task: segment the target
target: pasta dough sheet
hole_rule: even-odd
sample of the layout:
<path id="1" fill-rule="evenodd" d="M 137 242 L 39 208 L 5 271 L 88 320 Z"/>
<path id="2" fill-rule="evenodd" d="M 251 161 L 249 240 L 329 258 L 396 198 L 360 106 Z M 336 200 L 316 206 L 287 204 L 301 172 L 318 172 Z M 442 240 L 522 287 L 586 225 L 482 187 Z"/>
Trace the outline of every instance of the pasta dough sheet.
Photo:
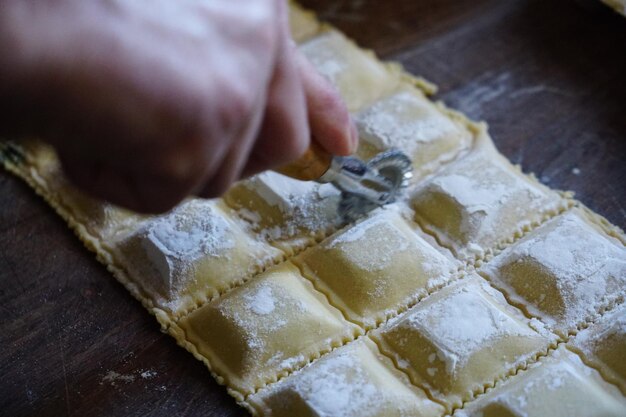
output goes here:
<path id="1" fill-rule="evenodd" d="M 257 416 L 460 416 L 566 416 L 575 411 L 588 416 L 623 416 L 626 405 L 625 333 L 626 239 L 623 232 L 573 199 L 572 194 L 549 189 L 496 152 L 485 126 L 428 99 L 435 88 L 423 79 L 406 74 L 397 64 L 383 63 L 328 25 L 320 24 L 313 14 L 291 5 L 291 26 L 300 49 L 343 95 L 357 123 L 362 141 L 357 153 L 364 159 L 389 148 L 401 149 L 412 157 L 415 175 L 405 195 L 393 204 L 373 211 L 348 225 L 337 216 L 339 193 L 332 186 L 299 182 L 268 171 L 236 184 L 219 200 L 189 199 L 162 216 L 140 216 L 84 196 L 64 179 L 54 151 L 37 141 L 1 145 L 4 167 L 24 179 L 62 215 L 82 240 L 182 346 L 206 364 L 216 378 L 241 405 Z"/>

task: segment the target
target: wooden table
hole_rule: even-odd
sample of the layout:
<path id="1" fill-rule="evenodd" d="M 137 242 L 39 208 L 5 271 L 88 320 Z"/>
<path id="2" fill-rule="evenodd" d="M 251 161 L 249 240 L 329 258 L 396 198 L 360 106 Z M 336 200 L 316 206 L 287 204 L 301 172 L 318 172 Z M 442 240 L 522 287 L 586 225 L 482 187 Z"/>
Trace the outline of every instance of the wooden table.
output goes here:
<path id="1" fill-rule="evenodd" d="M 474 118 L 487 120 L 499 150 L 552 187 L 574 190 L 582 201 L 624 229 L 626 224 L 626 19 L 595 3 L 566 0 L 522 0 L 336 1 L 303 1 L 363 45 L 375 49 L 382 57 L 401 61 L 411 72 L 422 75 L 440 85 L 439 98 Z M 63 223 L 25 184 L 2 171 L 0 175 L 0 364 L 0 414 L 8 416 L 247 416 L 217 384 L 203 365 L 159 331 L 157 323 L 93 257 Z"/>

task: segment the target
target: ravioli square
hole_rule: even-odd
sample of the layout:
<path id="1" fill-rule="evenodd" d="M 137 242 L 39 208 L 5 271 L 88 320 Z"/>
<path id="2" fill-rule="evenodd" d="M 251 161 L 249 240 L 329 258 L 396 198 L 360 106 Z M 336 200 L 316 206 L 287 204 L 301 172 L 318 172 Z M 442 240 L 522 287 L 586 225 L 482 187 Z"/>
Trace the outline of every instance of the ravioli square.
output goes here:
<path id="1" fill-rule="evenodd" d="M 368 160 L 378 153 L 390 149 L 400 149 L 412 159 L 415 179 L 419 179 L 432 172 L 444 163 L 454 159 L 462 151 L 471 146 L 472 134 L 465 125 L 445 112 L 443 107 L 432 102 L 419 89 L 407 87 L 396 93 L 380 100 L 356 114 L 355 119 L 359 132 L 361 141 L 357 154 L 362 158 Z"/>
<path id="2" fill-rule="evenodd" d="M 427 232 L 435 234 L 441 243 L 455 252 L 460 258 L 465 259 L 483 255 L 487 250 L 492 249 L 500 242 L 510 238 L 523 227 L 539 221 L 548 213 L 556 210 L 565 203 L 558 194 L 521 173 L 487 143 L 486 138 L 482 138 L 480 145 L 464 158 L 450 165 L 417 189 L 411 198 L 410 204 L 415 211 L 415 219 Z"/>
<path id="3" fill-rule="evenodd" d="M 247 224 L 235 216 L 222 202 L 194 199 L 186 202 L 167 214 L 147 220 L 133 233 L 116 245 L 115 256 L 121 260 L 132 277 L 150 294 L 157 305 L 177 315 L 199 302 L 214 296 L 283 257 L 283 253 L 246 231 Z"/>
<path id="4" fill-rule="evenodd" d="M 341 197 L 340 193 L 332 184 L 321 184 L 311 181 L 299 181 L 274 172 L 265 172 L 238 183 L 229 190 L 224 197 L 226 203 L 238 212 L 239 216 L 245 219 L 253 225 L 253 229 L 273 244 L 288 253 L 292 253 L 322 238 L 331 231 L 343 224 L 343 220 L 338 213 L 338 208 Z"/>
<path id="5" fill-rule="evenodd" d="M 527 310 L 529 314 L 540 319 L 553 331 L 565 337 L 589 316 L 595 314 L 607 301 L 607 297 L 614 297 L 624 293 L 626 285 L 626 248 L 615 239 L 609 237 L 587 220 L 583 211 L 575 209 L 551 220 L 502 252 L 478 271 L 484 275 L 507 294 L 512 302 Z"/>
<path id="6" fill-rule="evenodd" d="M 334 235 L 318 245 L 305 251 L 293 261 L 299 265 L 305 276 L 313 280 L 316 287 L 327 294 L 332 304 L 340 308 L 349 319 L 367 328 L 373 327 L 400 307 L 426 294 L 427 290 L 444 283 L 457 268 L 457 263 L 447 258 L 417 234 L 401 216 L 391 209 L 375 210 L 368 218 Z"/>
<path id="7" fill-rule="evenodd" d="M 474 274 L 435 293 L 419 303 L 406 313 L 395 318 L 373 333 L 373 338 L 379 342 L 382 352 L 389 355 L 399 367 L 408 373 L 414 383 L 429 390 L 433 396 L 448 405 L 448 411 L 482 390 L 486 384 L 492 384 L 547 348 L 552 341 L 549 335 L 543 331 L 539 323 L 531 323 L 517 310 L 507 304 L 502 294 L 492 288 L 483 280 Z"/>
<path id="8" fill-rule="evenodd" d="M 330 306 L 324 296 L 313 288 L 310 282 L 301 276 L 298 268 L 288 261 L 270 269 L 238 288 L 196 310 L 180 320 L 179 325 L 185 332 L 188 339 L 208 361 L 216 373 L 222 376 L 228 385 L 245 394 L 249 394 L 259 387 L 276 380 L 279 376 L 304 364 L 310 360 L 354 337 L 360 331 L 357 327 L 343 319 L 340 311 Z"/>
<path id="9" fill-rule="evenodd" d="M 615 387 L 605 382 L 597 371 L 584 365 L 577 356 L 563 348 L 559 348 L 548 356 L 542 358 L 528 369 L 505 381 L 456 412 L 453 417 L 571 417 L 575 416 L 594 417 L 623 417 L 626 409 L 626 401 Z"/>
<path id="10" fill-rule="evenodd" d="M 584 362 L 599 370 L 604 379 L 618 386 L 626 396 L 626 305 L 622 304 L 612 311 L 604 315 L 593 325 L 579 332 L 566 346 L 576 352 L 583 358 Z"/>
<path id="11" fill-rule="evenodd" d="M 442 406 L 430 400 L 422 390 L 412 385 L 404 373 L 397 370 L 391 361 L 379 352 L 375 344 L 367 338 L 363 338 L 337 349 L 290 376 L 248 398 L 248 402 L 260 414 L 267 417 L 419 417 L 441 416 L 444 411 Z"/>
<path id="12" fill-rule="evenodd" d="M 351 41 L 338 31 L 326 29 L 326 31 L 300 45 L 299 49 L 309 60 L 317 70 L 335 86 L 344 99 L 349 110 L 353 112 L 393 91 L 400 83 L 400 76 L 396 68 L 388 64 L 383 64 L 374 57 L 372 53 L 360 49 Z"/>

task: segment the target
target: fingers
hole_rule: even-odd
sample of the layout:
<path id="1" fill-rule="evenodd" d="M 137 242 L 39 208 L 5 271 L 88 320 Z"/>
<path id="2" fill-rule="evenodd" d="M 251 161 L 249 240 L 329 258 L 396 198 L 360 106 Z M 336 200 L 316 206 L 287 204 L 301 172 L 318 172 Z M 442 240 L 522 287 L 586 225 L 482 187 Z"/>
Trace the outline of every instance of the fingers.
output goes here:
<path id="1" fill-rule="evenodd" d="M 104 160 L 84 154 L 74 154 L 61 147 L 59 154 L 63 168 L 69 180 L 81 189 L 91 195 L 137 212 L 146 213 L 160 213 L 172 208 L 190 193 L 195 185 L 196 176 L 179 175 L 175 172 L 176 168 L 168 165 L 161 154 L 145 155 L 139 164 L 116 164 L 105 158 Z"/>
<path id="2" fill-rule="evenodd" d="M 348 155 L 354 153 L 358 145 L 358 133 L 343 100 L 331 84 L 317 72 L 303 55 L 290 43 L 284 47 L 287 52 L 283 54 L 273 78 L 268 101 L 265 121 L 249 162 L 242 176 L 247 176 L 288 163 L 296 159 L 305 150 L 297 147 L 309 142 L 310 138 L 316 141 L 329 152 L 336 155 Z M 306 102 L 306 123 L 293 116 L 299 108 L 296 102 L 298 98 L 294 96 L 298 87 L 294 82 L 299 82 Z M 291 74 L 295 66 L 297 75 Z M 303 139 L 302 134 L 311 135 Z M 300 112 L 295 116 L 300 117 Z"/>
<path id="3" fill-rule="evenodd" d="M 262 103 L 256 107 L 262 107 L 251 114 L 252 119 L 248 121 L 248 124 L 243 126 L 240 133 L 233 139 L 234 143 L 230 148 L 228 152 L 223 158 L 219 166 L 209 180 L 205 182 L 195 194 L 200 197 L 208 198 L 212 198 L 220 196 L 229 188 L 231 184 L 241 176 L 242 169 L 241 167 L 247 159 L 253 145 L 253 142 L 261 125 L 263 117 L 263 110 L 265 99 L 263 96 Z"/>
<path id="4" fill-rule="evenodd" d="M 281 42 L 273 75 L 268 92 L 263 122 L 247 165 L 242 173 L 242 177 L 283 165 L 296 159 L 307 149 L 310 141 L 310 132 L 308 120 L 306 100 L 303 81 L 300 75 L 297 58 L 289 37 L 286 16 L 286 10 L 282 10 Z"/>
<path id="5" fill-rule="evenodd" d="M 294 48 L 297 59 L 299 70 L 306 96 L 308 112 L 308 119 L 312 136 L 319 144 L 332 154 L 341 155 L 348 155 L 354 153 L 358 145 L 358 134 L 344 101 L 334 87 L 322 76 L 318 72 L 302 54 Z"/>

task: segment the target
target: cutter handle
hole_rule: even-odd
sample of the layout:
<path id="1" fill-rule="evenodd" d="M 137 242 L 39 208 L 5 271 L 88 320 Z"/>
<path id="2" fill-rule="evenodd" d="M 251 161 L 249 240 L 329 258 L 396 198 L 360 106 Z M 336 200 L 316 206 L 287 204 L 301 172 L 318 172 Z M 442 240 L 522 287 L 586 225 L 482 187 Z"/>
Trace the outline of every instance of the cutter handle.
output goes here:
<path id="1" fill-rule="evenodd" d="M 323 148 L 313 139 L 307 151 L 297 160 L 287 165 L 281 167 L 275 170 L 277 172 L 295 179 L 306 181 L 315 180 L 319 179 L 329 168 L 331 164 L 333 156 Z"/>

